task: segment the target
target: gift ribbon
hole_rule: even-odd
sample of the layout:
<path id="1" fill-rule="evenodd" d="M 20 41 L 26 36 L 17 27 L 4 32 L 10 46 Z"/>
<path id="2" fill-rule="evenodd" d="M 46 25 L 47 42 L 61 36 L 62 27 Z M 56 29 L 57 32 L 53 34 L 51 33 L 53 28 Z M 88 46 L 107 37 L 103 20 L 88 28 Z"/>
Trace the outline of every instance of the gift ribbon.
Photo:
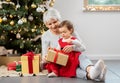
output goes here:
<path id="1" fill-rule="evenodd" d="M 34 58 L 34 53 L 33 52 L 29 52 L 25 54 L 24 55 L 24 56 L 28 56 L 28 65 L 30 75 L 32 72 L 33 74 L 33 66 L 32 61 Z"/>
<path id="2" fill-rule="evenodd" d="M 56 53 L 54 59 L 54 63 L 56 63 L 58 56 L 58 50 L 54 49 L 55 52 L 56 50 Z"/>
<path id="3" fill-rule="evenodd" d="M 54 59 L 54 63 L 56 63 L 58 56 L 59 51 L 61 53 L 65 53 L 63 51 L 59 50 L 58 50 L 54 48 L 53 50 L 57 52 L 56 53 Z"/>

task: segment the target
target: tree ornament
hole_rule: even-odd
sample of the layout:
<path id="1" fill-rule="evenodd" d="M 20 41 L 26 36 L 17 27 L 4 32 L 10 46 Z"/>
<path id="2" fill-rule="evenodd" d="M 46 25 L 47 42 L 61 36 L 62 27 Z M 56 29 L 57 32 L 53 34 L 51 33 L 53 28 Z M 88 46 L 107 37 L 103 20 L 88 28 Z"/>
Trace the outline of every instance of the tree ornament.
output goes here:
<path id="1" fill-rule="evenodd" d="M 5 16 L 2 18 L 5 23 L 7 21 L 7 17 Z"/>
<path id="2" fill-rule="evenodd" d="M 23 23 L 22 19 L 19 19 L 18 22 L 19 25 L 22 25 Z"/>
<path id="3" fill-rule="evenodd" d="M 2 9 L 3 8 L 1 3 L 0 5 L 0 9 Z"/>
<path id="4" fill-rule="evenodd" d="M 53 7 L 54 3 L 50 3 L 49 6 L 52 7 Z"/>
<path id="5" fill-rule="evenodd" d="M 54 3 L 52 2 L 48 5 L 51 7 L 53 7 Z"/>
<path id="6" fill-rule="evenodd" d="M 0 39 L 3 40 L 5 40 L 5 35 L 1 35 Z"/>
<path id="7" fill-rule="evenodd" d="M 35 3 L 32 3 L 31 6 L 32 8 L 36 8 L 37 7 Z"/>
<path id="8" fill-rule="evenodd" d="M 5 1 L 10 2 L 12 0 L 7 0 Z"/>
<path id="9" fill-rule="evenodd" d="M 12 31 L 9 32 L 14 33 L 13 29 Z"/>
<path id="10" fill-rule="evenodd" d="M 28 10 L 28 6 L 26 5 L 25 4 L 25 9 Z"/>
<path id="11" fill-rule="evenodd" d="M 1 24 L 3 20 L 0 16 L 0 22 Z"/>
<path id="12" fill-rule="evenodd" d="M 27 19 L 24 17 L 23 16 L 21 20 L 25 23 L 27 22 Z"/>
<path id="13" fill-rule="evenodd" d="M 55 2 L 55 0 L 51 0 L 49 6 L 52 7 L 53 7 L 53 6 Z"/>
<path id="14" fill-rule="evenodd" d="M 43 28 L 41 31 L 42 35 L 45 31 Z"/>
<path id="15" fill-rule="evenodd" d="M 17 0 L 17 4 L 15 9 L 17 10 L 17 9 L 21 7 L 19 3 L 19 0 Z"/>
<path id="16" fill-rule="evenodd" d="M 32 15 L 29 15 L 28 18 L 30 21 L 34 21 L 32 20 L 34 19 Z"/>
<path id="17" fill-rule="evenodd" d="M 34 28 L 35 29 L 38 27 L 35 25 Z"/>
<path id="18" fill-rule="evenodd" d="M 41 4 L 43 5 L 38 5 L 38 8 L 35 10 L 38 12 L 44 12 L 45 10 L 45 5 Z"/>
<path id="19" fill-rule="evenodd" d="M 20 8 L 20 4 L 18 3 L 16 6 L 16 8 Z"/>
<path id="20" fill-rule="evenodd" d="M 39 7 L 35 10 L 38 12 L 42 12 L 42 8 L 40 7 Z"/>
<path id="21" fill-rule="evenodd" d="M 35 32 L 37 30 L 35 29 L 31 29 L 32 32 Z"/>
<path id="22" fill-rule="evenodd" d="M 13 18 L 13 15 L 10 14 L 9 17 L 12 18 Z"/>
<path id="23" fill-rule="evenodd" d="M 17 39 L 20 39 L 21 37 L 20 33 L 17 33 L 16 36 Z"/>
<path id="24" fill-rule="evenodd" d="M 28 38 L 25 40 L 29 41 L 31 39 Z"/>
<path id="25" fill-rule="evenodd" d="M 11 41 L 12 41 L 12 38 L 8 39 Z"/>
<path id="26" fill-rule="evenodd" d="M 12 21 L 14 20 L 10 21 L 10 25 L 14 26 L 12 25 L 14 25 L 14 21 Z"/>

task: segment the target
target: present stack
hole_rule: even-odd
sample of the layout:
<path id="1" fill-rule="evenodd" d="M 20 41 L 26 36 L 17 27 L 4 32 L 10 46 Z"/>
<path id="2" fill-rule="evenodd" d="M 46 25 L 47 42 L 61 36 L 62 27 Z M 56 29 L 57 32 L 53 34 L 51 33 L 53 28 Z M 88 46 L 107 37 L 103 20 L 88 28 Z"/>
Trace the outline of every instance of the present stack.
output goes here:
<path id="1" fill-rule="evenodd" d="M 68 55 L 59 50 L 55 49 L 49 49 L 48 51 L 48 55 L 46 57 L 47 61 L 53 62 L 60 65 L 65 66 L 66 66 L 68 59 Z"/>
<path id="2" fill-rule="evenodd" d="M 29 52 L 27 53 L 22 55 L 21 58 L 22 72 L 22 74 L 38 74 L 40 71 L 40 54 L 34 54 L 33 52 Z"/>
<path id="3" fill-rule="evenodd" d="M 18 72 L 21 71 L 21 61 L 12 61 L 14 62 L 10 62 L 7 64 L 7 68 L 10 72 L 10 70 L 14 70 Z"/>

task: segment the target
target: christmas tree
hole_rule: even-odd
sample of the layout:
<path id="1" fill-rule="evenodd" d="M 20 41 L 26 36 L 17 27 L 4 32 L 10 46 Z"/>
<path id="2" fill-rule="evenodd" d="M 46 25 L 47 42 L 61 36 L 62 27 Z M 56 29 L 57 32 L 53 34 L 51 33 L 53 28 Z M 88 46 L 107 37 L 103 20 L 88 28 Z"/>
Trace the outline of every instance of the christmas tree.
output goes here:
<path id="1" fill-rule="evenodd" d="M 42 16 L 43 18 L 43 14 L 48 8 L 53 6 L 54 2 L 54 0 L 0 0 L 0 46 L 4 46 L 7 49 L 14 49 L 12 50 L 17 51 L 17 54 L 22 54 L 27 52 L 28 51 L 34 51 L 36 53 L 40 53 L 41 51 L 41 39 L 39 39 L 39 36 L 47 29 L 44 24 L 43 21 Z"/>

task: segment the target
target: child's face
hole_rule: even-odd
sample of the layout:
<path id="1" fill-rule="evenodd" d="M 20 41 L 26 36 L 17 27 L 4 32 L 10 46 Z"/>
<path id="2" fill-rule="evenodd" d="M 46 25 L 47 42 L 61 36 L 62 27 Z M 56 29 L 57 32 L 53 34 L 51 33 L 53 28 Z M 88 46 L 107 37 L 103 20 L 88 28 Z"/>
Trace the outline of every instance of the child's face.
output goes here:
<path id="1" fill-rule="evenodd" d="M 61 34 L 62 38 L 67 39 L 71 37 L 72 31 L 73 30 L 67 30 L 69 29 L 65 26 L 64 26 L 60 28 L 59 27 L 60 36 Z"/>

